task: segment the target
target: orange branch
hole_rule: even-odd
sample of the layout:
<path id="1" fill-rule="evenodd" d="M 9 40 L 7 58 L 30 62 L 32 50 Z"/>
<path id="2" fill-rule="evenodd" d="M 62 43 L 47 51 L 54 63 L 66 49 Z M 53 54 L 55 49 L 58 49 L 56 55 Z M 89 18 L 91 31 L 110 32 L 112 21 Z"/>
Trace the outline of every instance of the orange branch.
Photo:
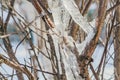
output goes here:
<path id="1" fill-rule="evenodd" d="M 97 22 L 96 28 L 97 26 L 97 31 L 95 35 L 88 45 L 86 45 L 86 47 L 83 53 L 83 55 L 80 55 L 80 62 L 79 60 L 80 67 L 80 71 L 81 69 L 83 73 L 80 74 L 84 76 L 83 77 L 87 80 L 91 80 L 89 78 L 89 74 L 85 75 L 87 74 L 84 74 L 84 72 L 88 72 L 88 66 L 92 60 L 91 56 L 92 56 L 94 51 L 96 47 L 101 33 L 103 25 L 104 25 L 104 21 L 106 16 L 106 11 L 108 0 L 103 0 L 105 1 L 101 0 L 100 0 L 99 9 L 98 16 L 97 20 L 99 20 L 95 22 Z"/>
<path id="2" fill-rule="evenodd" d="M 45 12 L 44 13 L 46 12 L 44 11 L 43 10 L 41 6 L 38 2 L 37 0 L 32 0 L 32 2 L 34 6 L 39 14 L 42 14 L 45 22 L 49 25 L 50 28 L 54 28 L 56 26 L 54 24 L 47 14 L 43 14 L 41 13 Z"/>

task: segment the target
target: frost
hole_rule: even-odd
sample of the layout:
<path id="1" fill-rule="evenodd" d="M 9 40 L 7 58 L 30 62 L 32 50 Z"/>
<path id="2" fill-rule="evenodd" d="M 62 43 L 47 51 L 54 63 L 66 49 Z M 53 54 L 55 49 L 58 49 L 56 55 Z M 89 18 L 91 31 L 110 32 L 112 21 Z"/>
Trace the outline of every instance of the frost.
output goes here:
<path id="1" fill-rule="evenodd" d="M 95 33 L 94 34 L 94 30 L 93 27 L 89 24 L 91 23 L 87 22 L 87 20 L 83 17 L 79 11 L 78 7 L 77 6 L 73 0 L 62 0 L 64 6 L 67 10 L 71 16 L 74 21 L 87 33 L 87 37 L 86 38 L 81 44 L 77 44 L 77 46 L 79 53 L 83 53 L 82 52 L 87 44 L 88 42 L 89 44 L 89 42 L 93 37 Z"/>
<path id="2" fill-rule="evenodd" d="M 93 32 L 93 29 L 87 21 L 80 13 L 79 9 L 75 3 L 74 0 L 62 0 L 63 4 L 68 11 L 70 15 L 71 15 L 73 20 L 87 33 L 88 35 L 92 30 Z"/>
<path id="3" fill-rule="evenodd" d="M 63 41 L 62 37 L 63 39 L 64 37 L 67 44 L 62 46 L 64 47 L 64 48 L 61 53 L 63 58 L 63 63 L 64 61 L 65 68 L 67 79 L 68 80 L 79 80 L 80 78 L 78 71 L 77 73 L 77 68 L 75 67 L 78 67 L 76 60 L 76 59 L 73 60 L 73 56 L 75 58 L 75 57 L 71 51 L 74 47 L 74 43 L 73 45 L 74 39 L 73 41 L 72 37 L 68 36 L 68 32 L 64 30 L 68 27 L 69 24 L 70 16 L 68 12 L 63 5 L 61 1 L 57 0 L 54 1 L 48 0 L 48 2 L 50 6 L 49 6 L 52 12 L 54 22 L 56 27 L 54 27 L 56 28 L 52 30 L 57 33 L 58 30 L 60 37 L 54 36 L 56 35 L 52 36 L 54 40 L 54 44 L 56 47 L 56 51 L 58 59 L 59 59 L 58 50 L 59 50 L 57 46 L 58 46 L 58 43 L 62 43 Z M 76 78 L 73 77 L 76 76 Z M 52 6 L 50 5 L 53 4 Z M 70 56 L 71 54 L 72 56 Z M 72 60 L 72 64 L 71 62 Z"/>
<path id="4" fill-rule="evenodd" d="M 70 16 L 66 10 L 65 9 L 62 3 L 60 2 L 62 1 L 56 0 L 54 1 L 48 0 L 48 2 L 50 6 L 49 6 L 52 12 L 54 22 L 56 27 L 55 27 L 62 37 L 63 35 L 64 37 L 64 33 L 67 26 L 68 28 L 70 17 Z M 50 5 L 53 4 L 52 6 Z"/>

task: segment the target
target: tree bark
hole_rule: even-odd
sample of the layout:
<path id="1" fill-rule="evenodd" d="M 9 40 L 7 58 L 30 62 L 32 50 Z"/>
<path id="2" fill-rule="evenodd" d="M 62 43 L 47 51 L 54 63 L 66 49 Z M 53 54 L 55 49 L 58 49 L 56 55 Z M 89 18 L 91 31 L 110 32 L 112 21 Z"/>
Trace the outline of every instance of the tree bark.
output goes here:
<path id="1" fill-rule="evenodd" d="M 119 29 L 120 26 L 116 27 L 115 28 L 115 38 L 114 47 L 115 53 L 114 60 L 115 74 L 115 80 L 120 80 L 120 27 Z M 120 22 L 120 5 L 116 10 L 116 21 L 119 22 Z M 119 0 L 119 1 L 120 1 L 120 0 Z"/>

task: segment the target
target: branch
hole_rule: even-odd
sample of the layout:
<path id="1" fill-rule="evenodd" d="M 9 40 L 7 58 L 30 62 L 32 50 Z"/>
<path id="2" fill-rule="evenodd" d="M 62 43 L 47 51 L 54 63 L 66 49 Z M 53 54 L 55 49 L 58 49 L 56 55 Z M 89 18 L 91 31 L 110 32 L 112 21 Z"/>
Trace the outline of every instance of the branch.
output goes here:
<path id="1" fill-rule="evenodd" d="M 0 64 L 3 63 L 4 63 L 12 68 L 18 70 L 16 71 L 22 72 L 26 74 L 30 80 L 35 80 L 34 76 L 30 73 L 32 72 L 28 72 L 30 71 L 26 68 L 21 66 L 16 62 L 15 61 L 13 62 L 9 60 L 8 60 L 2 55 L 0 55 Z"/>
<path id="2" fill-rule="evenodd" d="M 94 69 L 92 64 L 90 64 L 90 68 L 93 73 L 94 76 L 96 80 L 99 80 L 99 78 L 97 74 Z"/>
<path id="3" fill-rule="evenodd" d="M 101 1 L 99 9 L 98 20 L 96 27 L 97 25 L 97 31 L 94 37 L 91 41 L 87 47 L 86 45 L 86 51 L 85 49 L 84 54 L 90 56 L 91 57 L 95 49 L 97 43 L 99 39 L 102 28 L 104 23 L 105 18 L 106 14 L 105 16 L 107 3 L 108 0 L 106 0 L 103 2 Z"/>
<path id="4" fill-rule="evenodd" d="M 39 14 L 41 14 L 43 18 L 41 19 L 44 19 L 47 24 L 48 24 L 50 28 L 54 28 L 55 26 L 53 22 L 51 20 L 47 14 L 42 14 L 45 12 L 42 8 L 40 4 L 39 4 L 37 0 L 32 0 L 32 3 L 34 7 L 35 7 Z"/>
<path id="5" fill-rule="evenodd" d="M 17 34 L 18 33 L 11 33 L 4 35 L 0 36 L 0 39 L 8 37 L 12 35 Z"/>
<path id="6" fill-rule="evenodd" d="M 86 14 L 92 2 L 92 0 L 89 0 L 86 5 L 82 13 L 83 16 Z"/>
<path id="7" fill-rule="evenodd" d="M 2 35 L 6 35 L 7 33 L 7 28 L 10 18 L 12 14 L 12 8 L 13 10 L 15 0 L 10 0 L 10 4 L 7 4 L 8 8 L 8 12 L 7 17 L 4 24 L 3 22 L 1 27 Z M 17 63 L 18 61 L 14 54 L 11 43 L 8 37 L 4 37 L 6 38 L 2 38 L 4 45 L 7 51 L 8 55 L 12 61 L 14 59 Z M 24 80 L 22 73 L 18 73 L 20 74 L 17 74 L 18 80 Z M 16 73 L 18 72 L 17 70 Z"/>
<path id="8" fill-rule="evenodd" d="M 120 6 L 120 2 L 117 3 L 112 7 L 107 10 L 106 14 L 108 14 L 119 6 Z"/>
<path id="9" fill-rule="evenodd" d="M 80 57 L 85 56 L 86 59 L 80 59 L 80 69 L 84 70 L 82 71 L 85 72 L 89 70 L 87 70 L 88 66 L 87 68 L 88 65 L 91 61 L 91 56 L 92 56 L 95 49 L 97 45 L 100 35 L 100 33 L 101 33 L 104 22 L 106 15 L 106 11 L 108 0 L 104 0 L 104 1 L 101 0 L 99 6 L 99 10 L 98 14 L 99 12 L 98 17 L 98 21 L 96 27 L 97 25 L 97 31 L 95 35 L 91 41 L 90 41 L 88 45 L 86 45 L 86 47 L 83 53 L 84 54 L 79 57 L 82 58 Z M 85 77 L 86 79 L 89 80 L 89 74 L 86 76 Z M 83 76 L 84 76 L 84 73 L 81 73 Z"/>

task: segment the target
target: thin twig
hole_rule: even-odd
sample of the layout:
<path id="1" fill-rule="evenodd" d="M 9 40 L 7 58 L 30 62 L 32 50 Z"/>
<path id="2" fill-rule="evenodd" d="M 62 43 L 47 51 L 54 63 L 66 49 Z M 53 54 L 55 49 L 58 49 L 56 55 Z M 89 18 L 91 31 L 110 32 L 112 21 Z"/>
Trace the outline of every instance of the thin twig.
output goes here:
<path id="1" fill-rule="evenodd" d="M 35 80 L 33 75 L 28 71 L 29 70 L 23 67 L 18 64 L 16 64 L 18 63 L 14 61 L 14 62 L 11 61 L 7 59 L 2 55 L 0 55 L 0 59 L 1 63 L 4 63 L 9 66 L 19 71 L 20 72 L 22 72 L 26 74 L 30 80 Z"/>
<path id="2" fill-rule="evenodd" d="M 112 7 L 107 10 L 106 14 L 109 14 L 111 12 L 119 6 L 120 6 L 120 2 L 117 3 Z"/>
<path id="3" fill-rule="evenodd" d="M 92 65 L 93 64 L 90 64 L 90 68 L 93 73 L 94 76 L 96 80 L 99 80 L 99 78 Z"/>

